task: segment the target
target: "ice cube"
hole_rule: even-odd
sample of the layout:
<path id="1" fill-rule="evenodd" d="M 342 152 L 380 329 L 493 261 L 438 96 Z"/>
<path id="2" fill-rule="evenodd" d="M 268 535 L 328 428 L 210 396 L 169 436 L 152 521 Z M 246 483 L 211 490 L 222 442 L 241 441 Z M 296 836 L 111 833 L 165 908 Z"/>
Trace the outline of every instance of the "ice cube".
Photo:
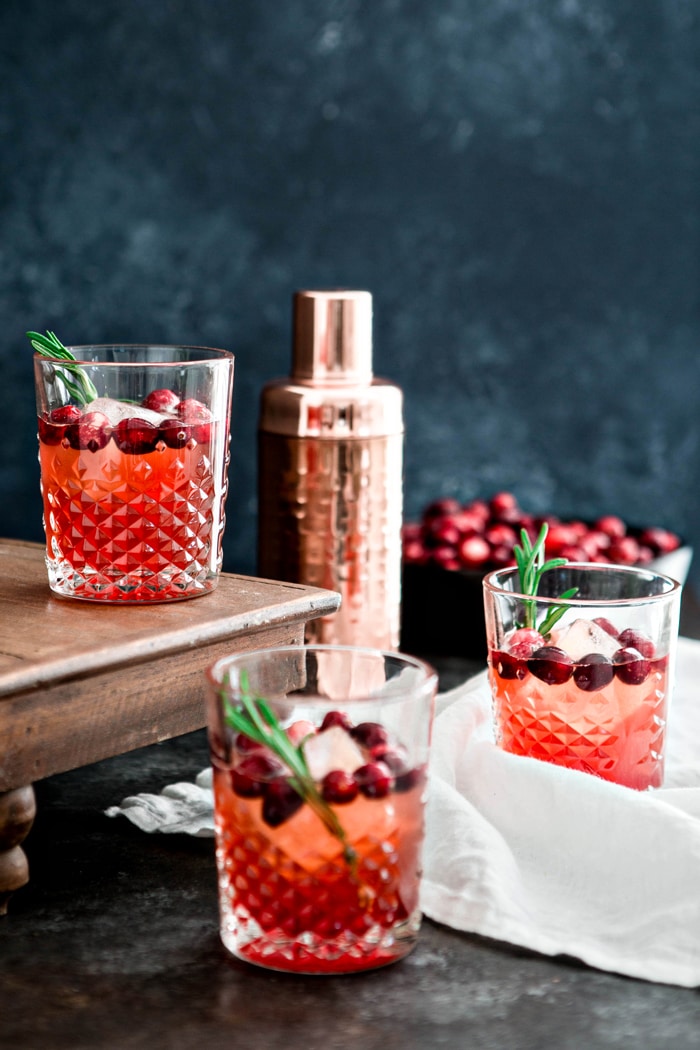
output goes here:
<path id="1" fill-rule="evenodd" d="M 113 427 L 117 425 L 122 419 L 136 417 L 158 426 L 167 416 L 139 405 L 105 397 L 100 397 L 93 400 L 87 407 L 89 411 L 98 411 L 104 413 Z"/>
<path id="2" fill-rule="evenodd" d="M 336 725 L 308 738 L 303 745 L 303 752 L 312 778 L 317 781 L 321 780 L 330 772 L 337 769 L 351 774 L 366 762 L 361 750 L 345 729 Z"/>
<path id="3" fill-rule="evenodd" d="M 575 662 L 594 652 L 610 657 L 619 649 L 619 642 L 597 624 L 590 620 L 580 618 L 559 629 L 552 630 L 550 644 L 564 650 Z"/>

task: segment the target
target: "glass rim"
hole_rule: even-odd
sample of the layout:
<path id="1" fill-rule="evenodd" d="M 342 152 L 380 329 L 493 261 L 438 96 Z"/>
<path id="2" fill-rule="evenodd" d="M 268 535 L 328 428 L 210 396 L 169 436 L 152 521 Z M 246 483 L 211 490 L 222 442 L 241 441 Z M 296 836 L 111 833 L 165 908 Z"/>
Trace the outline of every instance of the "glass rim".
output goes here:
<path id="1" fill-rule="evenodd" d="M 553 597 L 542 595 L 527 595 L 518 590 L 510 590 L 500 585 L 498 581 L 518 574 L 518 566 L 512 566 L 493 570 L 484 577 L 483 584 L 484 592 L 524 601 L 533 601 L 548 605 L 585 608 L 593 606 L 636 606 L 652 602 L 665 601 L 681 592 L 682 584 L 673 578 L 643 566 L 629 566 L 584 562 L 567 562 L 563 565 L 553 567 L 549 572 L 572 569 L 588 573 L 604 575 L 613 572 L 632 577 L 660 580 L 668 585 L 662 592 L 655 594 L 616 598 L 612 597 L 582 598 L 574 596 L 570 598 Z"/>
<path id="2" fill-rule="evenodd" d="M 312 652 L 338 652 L 391 660 L 419 671 L 424 676 L 418 682 L 412 683 L 411 690 L 430 691 L 438 686 L 438 673 L 426 660 L 405 653 L 368 646 L 362 646 L 331 644 L 300 643 L 283 646 L 276 646 L 236 653 L 221 657 L 208 666 L 204 672 L 211 686 L 219 689 L 226 688 L 222 677 L 219 673 L 220 668 L 241 664 L 251 658 L 306 654 Z M 374 696 L 370 693 L 362 692 L 343 699 L 342 703 L 347 704 L 370 701 L 385 703 L 407 700 L 405 696 Z M 337 705 L 338 701 L 320 696 L 309 695 L 304 697 L 304 704 L 317 702 Z M 271 702 L 288 702 L 290 697 L 273 698 Z"/>
<path id="3" fill-rule="evenodd" d="M 204 364 L 219 360 L 235 360 L 233 351 L 199 345 L 164 343 L 108 343 L 106 344 L 85 344 L 66 346 L 66 350 L 73 354 L 74 360 L 67 362 L 71 364 L 79 364 L 87 366 L 111 368 L 116 367 L 135 368 L 153 365 L 162 368 L 187 364 Z M 80 351 L 84 352 L 92 350 L 118 350 L 130 351 L 142 350 L 188 351 L 197 354 L 187 361 L 178 360 L 152 361 L 93 361 L 80 356 Z M 35 361 L 59 366 L 66 363 L 64 358 L 53 358 L 35 351 L 33 355 Z M 203 351 L 212 356 L 201 356 Z"/>

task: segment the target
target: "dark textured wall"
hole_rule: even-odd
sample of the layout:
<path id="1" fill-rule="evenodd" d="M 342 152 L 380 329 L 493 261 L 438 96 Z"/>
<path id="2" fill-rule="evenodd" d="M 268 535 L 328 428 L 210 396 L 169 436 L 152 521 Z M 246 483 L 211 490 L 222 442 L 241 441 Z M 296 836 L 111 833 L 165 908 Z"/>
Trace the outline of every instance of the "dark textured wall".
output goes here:
<path id="1" fill-rule="evenodd" d="M 300 287 L 364 286 L 375 294 L 375 369 L 405 387 L 407 427 L 406 506 L 411 517 L 433 496 L 453 493 L 465 499 L 510 487 L 530 510 L 585 516 L 614 511 L 638 523 L 667 524 L 700 545 L 700 226 L 700 4 L 693 0 L 132 0 L 2 0 L 0 6 L 0 304 L 4 450 L 0 466 L 0 534 L 41 539 L 31 357 L 24 330 L 53 328 L 66 343 L 171 341 L 226 347 L 237 353 L 226 568 L 253 572 L 255 523 L 255 430 L 260 386 L 288 369 L 291 292 Z"/>

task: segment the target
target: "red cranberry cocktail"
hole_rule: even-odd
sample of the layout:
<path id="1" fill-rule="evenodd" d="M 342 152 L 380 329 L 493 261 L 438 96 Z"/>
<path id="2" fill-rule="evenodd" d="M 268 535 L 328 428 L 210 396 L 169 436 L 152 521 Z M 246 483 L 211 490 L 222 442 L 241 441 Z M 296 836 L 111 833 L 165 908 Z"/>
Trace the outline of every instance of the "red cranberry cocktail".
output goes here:
<path id="1" fill-rule="evenodd" d="M 39 448 L 49 582 L 53 591 L 67 597 L 108 602 L 152 602 L 184 599 L 206 593 L 215 586 L 221 566 L 233 364 L 233 356 L 225 351 L 186 347 L 70 347 L 70 364 L 35 355 Z"/>
<path id="2" fill-rule="evenodd" d="M 224 945 L 239 958 L 269 968 L 299 973 L 338 974 L 384 966 L 406 955 L 415 944 L 421 919 L 418 898 L 428 751 L 436 677 L 427 664 L 399 654 L 337 646 L 298 646 L 247 654 L 219 661 L 209 672 L 209 740 L 213 767 L 221 932 Z"/>
<path id="3" fill-rule="evenodd" d="M 492 693 L 497 744 L 507 751 L 552 762 L 640 790 L 661 786 L 663 780 L 664 745 L 679 612 L 680 584 L 645 569 L 569 563 L 544 572 L 536 595 L 521 592 L 517 568 L 493 572 L 484 579 L 489 675 Z"/>

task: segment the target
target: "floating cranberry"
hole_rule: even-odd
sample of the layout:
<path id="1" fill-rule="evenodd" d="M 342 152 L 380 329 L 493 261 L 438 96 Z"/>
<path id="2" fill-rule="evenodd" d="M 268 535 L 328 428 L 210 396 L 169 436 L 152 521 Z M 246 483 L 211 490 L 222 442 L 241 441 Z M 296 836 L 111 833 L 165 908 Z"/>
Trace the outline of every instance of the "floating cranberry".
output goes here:
<path id="1" fill-rule="evenodd" d="M 263 819 L 268 826 L 277 827 L 294 815 L 303 804 L 303 799 L 293 788 L 285 777 L 281 776 L 267 782 L 263 799 L 262 812 Z"/>
<path id="2" fill-rule="evenodd" d="M 300 719 L 291 724 L 286 731 L 291 742 L 297 747 L 307 738 L 316 734 L 316 727 L 309 721 L 304 719 Z"/>
<path id="3" fill-rule="evenodd" d="M 236 750 L 242 753 L 247 753 L 260 750 L 264 748 L 264 745 L 254 740 L 242 732 L 239 732 L 234 739 L 234 746 Z"/>
<path id="4" fill-rule="evenodd" d="M 124 453 L 135 455 L 147 454 L 153 451 L 158 440 L 159 428 L 147 420 L 136 417 L 128 417 L 120 420 L 114 431 L 114 439 L 117 446 Z"/>
<path id="5" fill-rule="evenodd" d="M 363 722 L 354 727 L 350 730 L 350 734 L 359 745 L 365 748 L 370 749 L 379 745 L 388 743 L 389 739 L 389 734 L 385 727 L 378 723 L 374 722 Z"/>
<path id="6" fill-rule="evenodd" d="M 39 438 L 45 445 L 58 445 L 65 435 L 68 426 L 78 422 L 81 417 L 81 411 L 77 406 L 67 405 L 52 410 L 38 419 L 38 428 Z"/>
<path id="7" fill-rule="evenodd" d="M 604 631 L 614 639 L 618 639 L 618 630 L 610 620 L 604 617 L 597 617 L 592 621 L 595 623 Z"/>
<path id="8" fill-rule="evenodd" d="M 528 658 L 537 648 L 543 647 L 545 643 L 542 635 L 536 630 L 532 628 L 519 628 L 512 633 L 508 639 L 508 643 L 509 651 L 513 654 L 522 657 L 526 654 Z"/>
<path id="9" fill-rule="evenodd" d="M 563 650 L 554 646 L 544 646 L 534 652 L 527 665 L 532 674 L 549 685 L 563 684 L 573 675 L 574 663 L 570 656 Z"/>
<path id="10" fill-rule="evenodd" d="M 380 744 L 370 749 L 370 758 L 375 762 L 381 761 L 389 768 L 390 772 L 396 776 L 407 771 L 408 767 L 408 755 L 404 748 L 393 746 L 389 744 Z"/>
<path id="11" fill-rule="evenodd" d="M 360 790 L 365 797 L 375 799 L 386 797 L 391 791 L 394 784 L 394 778 L 388 766 L 382 762 L 369 762 L 356 770 L 354 775 Z"/>
<path id="12" fill-rule="evenodd" d="M 611 660 L 602 653 L 592 653 L 582 657 L 575 668 L 573 674 L 573 679 L 580 690 L 590 692 L 598 691 L 608 685 L 613 680 L 614 670 Z"/>
<path id="13" fill-rule="evenodd" d="M 258 751 L 249 754 L 242 758 L 231 773 L 231 781 L 234 792 L 242 797 L 252 798 L 262 796 L 271 778 L 279 776 L 281 766 L 271 755 Z"/>
<path id="14" fill-rule="evenodd" d="M 180 398 L 172 391 L 166 388 L 152 390 L 142 401 L 142 406 L 158 413 L 167 414 L 174 413 L 180 402 Z"/>
<path id="15" fill-rule="evenodd" d="M 194 439 L 199 444 L 205 444 L 210 440 L 213 417 L 209 409 L 201 402 L 192 398 L 181 400 L 177 410 L 179 418 L 185 422 L 192 425 Z"/>
<path id="16" fill-rule="evenodd" d="M 652 659 L 655 655 L 655 646 L 652 640 L 644 632 L 631 628 L 627 628 L 621 632 L 618 639 L 621 647 L 634 649 L 646 659 Z"/>
<path id="17" fill-rule="evenodd" d="M 335 726 L 339 726 L 349 732 L 352 730 L 352 723 L 347 714 L 337 710 L 331 710 L 325 715 L 321 724 L 321 731 Z"/>
<path id="18" fill-rule="evenodd" d="M 528 669 L 527 661 L 514 656 L 510 653 L 495 651 L 491 658 L 493 666 L 501 678 L 510 680 L 515 679 L 521 679 L 526 676 Z"/>
<path id="19" fill-rule="evenodd" d="M 112 429 L 109 419 L 104 413 L 97 411 L 87 412 L 80 417 L 79 421 L 69 426 L 66 431 L 66 436 L 72 448 L 96 452 L 104 448 L 108 443 L 112 434 Z"/>
<path id="20" fill-rule="evenodd" d="M 613 661 L 615 674 L 624 684 L 635 685 L 641 684 L 649 675 L 651 668 L 650 662 L 646 659 L 634 648 L 620 648 L 613 656 Z"/>
<path id="21" fill-rule="evenodd" d="M 164 442 L 167 447 L 176 449 L 181 448 L 193 437 L 193 427 L 179 419 L 169 418 L 164 420 L 160 425 L 159 432 L 159 438 Z"/>
<path id="22" fill-rule="evenodd" d="M 398 792 L 405 792 L 426 781 L 426 770 L 424 766 L 417 766 L 396 775 L 395 779 L 394 790 Z"/>
<path id="23" fill-rule="evenodd" d="M 359 792 L 359 786 L 357 780 L 352 774 L 342 770 L 333 770 L 324 777 L 321 784 L 321 792 L 324 800 L 330 803 L 343 804 L 353 801 Z"/>

